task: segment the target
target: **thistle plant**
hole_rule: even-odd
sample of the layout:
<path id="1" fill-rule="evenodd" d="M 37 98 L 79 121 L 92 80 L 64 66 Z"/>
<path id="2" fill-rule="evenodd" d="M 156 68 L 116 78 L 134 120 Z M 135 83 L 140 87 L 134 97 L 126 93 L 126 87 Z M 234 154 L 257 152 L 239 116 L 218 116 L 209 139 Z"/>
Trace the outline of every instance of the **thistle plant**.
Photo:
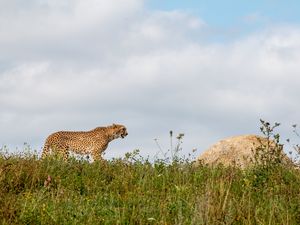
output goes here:
<path id="1" fill-rule="evenodd" d="M 174 134 L 172 130 L 169 131 L 170 143 L 170 148 L 166 151 L 164 151 L 156 137 L 154 140 L 159 150 L 155 155 L 155 158 L 161 153 L 163 156 L 165 162 L 176 162 L 180 161 L 180 153 L 182 150 L 182 145 L 183 141 L 184 133 L 179 133 L 176 137 L 176 143 L 174 147 L 173 142 L 173 134 Z"/>
<path id="2" fill-rule="evenodd" d="M 260 130 L 264 136 L 266 138 L 263 140 L 259 139 L 257 140 L 261 143 L 259 147 L 255 149 L 254 154 L 254 162 L 256 165 L 260 165 L 264 167 L 268 167 L 270 166 L 277 165 L 283 162 L 283 156 L 284 158 L 283 150 L 283 146 L 280 142 L 280 135 L 274 131 L 275 129 L 276 128 L 280 126 L 280 123 L 276 123 L 272 126 L 270 123 L 260 119 L 261 125 Z"/>
<path id="3" fill-rule="evenodd" d="M 294 164 L 298 167 L 300 167 L 300 145 L 298 144 L 293 144 L 291 145 L 292 149 L 289 153 L 289 154 L 293 160 Z M 300 138 L 300 135 L 297 128 L 297 124 L 294 124 L 293 126 L 292 124 L 293 132 L 297 138 Z M 291 144 L 291 143 L 290 139 L 285 140 L 290 144 Z"/>

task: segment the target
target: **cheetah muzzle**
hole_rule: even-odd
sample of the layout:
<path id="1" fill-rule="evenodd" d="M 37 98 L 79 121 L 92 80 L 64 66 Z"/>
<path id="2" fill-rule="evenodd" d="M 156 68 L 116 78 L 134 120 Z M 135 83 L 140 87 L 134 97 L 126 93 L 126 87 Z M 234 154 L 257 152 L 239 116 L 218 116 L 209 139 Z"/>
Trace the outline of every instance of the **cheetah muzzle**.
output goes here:
<path id="1" fill-rule="evenodd" d="M 123 125 L 118 124 L 114 124 L 109 126 L 103 127 L 98 127 L 92 130 L 88 131 L 62 131 L 56 132 L 48 136 L 43 149 L 42 158 L 44 158 L 52 152 L 58 153 L 62 154 L 64 159 L 67 159 L 70 151 L 79 154 L 91 154 L 94 160 L 100 160 L 102 159 L 101 155 L 106 149 L 109 143 L 113 140 L 118 138 L 122 138 L 122 139 L 128 135 L 127 128 Z"/>

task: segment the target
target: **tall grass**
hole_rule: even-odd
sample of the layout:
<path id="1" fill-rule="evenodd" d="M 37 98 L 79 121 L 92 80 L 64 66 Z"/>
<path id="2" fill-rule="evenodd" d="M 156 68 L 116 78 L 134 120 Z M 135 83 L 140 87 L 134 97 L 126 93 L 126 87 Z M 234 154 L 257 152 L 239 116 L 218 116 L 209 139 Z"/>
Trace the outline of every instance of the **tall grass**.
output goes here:
<path id="1" fill-rule="evenodd" d="M 133 161 L 126 159 L 117 159 L 105 162 L 90 163 L 71 159 L 67 162 L 54 159 L 40 160 L 33 156 L 21 157 L 11 157 L 7 159 L 2 155 L 0 159 L 0 219 L 2 224 L 300 224 L 300 174 L 298 170 L 277 165 L 271 168 L 257 167 L 243 171 L 237 168 L 225 168 L 221 166 L 213 168 L 202 166 L 196 168 L 189 162 L 175 162 L 168 164 L 161 162 Z"/>

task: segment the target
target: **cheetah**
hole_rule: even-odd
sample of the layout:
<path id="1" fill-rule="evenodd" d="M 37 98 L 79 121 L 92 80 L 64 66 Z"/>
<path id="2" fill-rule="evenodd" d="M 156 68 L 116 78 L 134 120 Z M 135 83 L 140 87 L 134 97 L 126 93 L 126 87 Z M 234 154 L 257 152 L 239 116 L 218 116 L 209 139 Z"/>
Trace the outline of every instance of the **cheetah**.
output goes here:
<path id="1" fill-rule="evenodd" d="M 126 137 L 128 134 L 126 127 L 122 125 L 117 124 L 113 124 L 105 127 L 97 127 L 89 131 L 61 131 L 53 133 L 48 136 L 45 142 L 42 154 L 42 158 L 44 158 L 50 154 L 50 149 L 53 152 L 60 153 L 63 155 L 63 159 L 66 161 L 69 155 L 69 151 L 79 154 L 91 154 L 94 161 L 97 160 L 102 160 L 101 154 L 105 151 L 109 143 L 113 140 L 121 137 L 122 138 Z"/>

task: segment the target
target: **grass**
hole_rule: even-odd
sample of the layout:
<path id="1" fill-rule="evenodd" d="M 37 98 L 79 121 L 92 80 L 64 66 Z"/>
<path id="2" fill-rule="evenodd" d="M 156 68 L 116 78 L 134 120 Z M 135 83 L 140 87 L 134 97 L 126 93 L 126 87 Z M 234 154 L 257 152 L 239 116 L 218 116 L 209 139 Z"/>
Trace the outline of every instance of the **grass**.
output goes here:
<path id="1" fill-rule="evenodd" d="M 172 163 L 157 160 L 154 164 L 144 160 L 132 160 L 132 155 L 128 154 L 126 158 L 94 163 L 72 159 L 66 162 L 55 159 L 39 160 L 34 155 L 6 157 L 3 153 L 0 157 L 0 218 L 1 224 L 300 224 L 300 174 L 298 170 L 277 165 L 268 168 L 258 166 L 243 171 L 237 168 L 225 168 L 221 166 L 213 168 L 202 166 L 195 168 L 189 160 L 176 161 Z"/>
<path id="2" fill-rule="evenodd" d="M 164 154 L 164 159 L 158 159 L 152 162 L 140 156 L 138 151 L 126 154 L 124 158 L 100 162 L 89 163 L 85 160 L 77 160 L 71 157 L 67 162 L 53 158 L 41 160 L 35 155 L 30 153 L 29 145 L 25 149 L 26 154 L 16 155 L 8 155 L 8 149 L 4 148 L 0 154 L 0 224 L 139 224 L 262 224 L 300 224 L 300 170 L 293 166 L 281 164 L 282 157 L 279 153 L 282 149 L 278 134 L 274 134 L 274 130 L 279 124 L 272 126 L 267 122 L 261 120 L 262 124 L 261 131 L 266 137 L 268 141 L 256 150 L 254 166 L 242 170 L 236 167 L 225 167 L 221 165 L 214 167 L 210 167 L 203 165 L 195 166 L 190 159 L 182 159 L 178 156 L 181 146 L 183 134 L 177 136 L 177 145 L 173 148 L 172 138 L 173 132 L 170 132 L 170 147 L 171 158 Z M 296 156 L 300 156 L 300 150 L 299 145 L 295 145 Z M 157 140 L 155 141 L 163 153 Z M 275 145 L 271 145 L 272 138 Z M 295 165 L 300 165 L 298 160 Z M 299 138 L 299 133 L 295 132 Z"/>

